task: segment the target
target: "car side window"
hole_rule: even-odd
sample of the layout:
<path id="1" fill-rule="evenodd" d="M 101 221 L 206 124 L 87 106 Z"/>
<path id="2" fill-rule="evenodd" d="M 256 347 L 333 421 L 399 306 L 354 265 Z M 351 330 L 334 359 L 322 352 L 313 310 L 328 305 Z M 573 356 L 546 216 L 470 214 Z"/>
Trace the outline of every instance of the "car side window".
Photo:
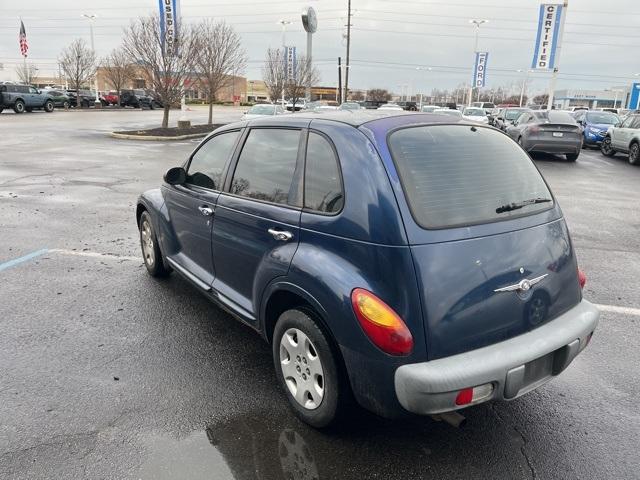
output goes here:
<path id="1" fill-rule="evenodd" d="M 306 155 L 304 191 L 304 208 L 323 213 L 336 213 L 340 211 L 344 203 L 344 197 L 338 162 L 332 146 L 326 138 L 319 134 L 310 132 L 308 137 Z"/>
<path id="2" fill-rule="evenodd" d="M 37 89 L 36 89 L 33 87 L 29 87 L 29 93 L 33 94 L 37 94 L 38 93 Z"/>
<path id="3" fill-rule="evenodd" d="M 297 196 L 296 190 L 297 186 L 294 178 L 296 169 L 300 136 L 300 130 L 286 129 L 265 129 L 251 129 L 245 142 L 236 167 L 231 185 L 230 193 L 259 200 L 282 204 L 295 205 Z"/>
<path id="4" fill-rule="evenodd" d="M 232 131 L 223 133 L 213 137 L 201 146 L 192 156 L 188 169 L 186 183 L 213 190 L 221 190 L 222 174 L 225 166 L 233 151 L 240 133 L 239 131 Z"/>
<path id="5" fill-rule="evenodd" d="M 628 116 L 630 117 L 626 118 L 621 127 L 624 128 L 630 128 L 631 123 L 635 120 L 636 117 L 632 116 Z"/>
<path id="6" fill-rule="evenodd" d="M 628 128 L 636 129 L 640 129 L 640 116 L 636 116 L 633 121 L 630 127 Z"/>

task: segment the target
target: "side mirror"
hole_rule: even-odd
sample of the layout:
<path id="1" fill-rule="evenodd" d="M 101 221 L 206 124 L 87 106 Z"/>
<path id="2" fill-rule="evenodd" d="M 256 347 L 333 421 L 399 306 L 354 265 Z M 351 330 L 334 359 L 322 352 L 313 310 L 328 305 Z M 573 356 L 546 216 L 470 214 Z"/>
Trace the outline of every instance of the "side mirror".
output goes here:
<path id="1" fill-rule="evenodd" d="M 170 185 L 183 185 L 186 181 L 186 170 L 182 167 L 173 167 L 166 172 L 164 176 L 164 181 Z"/>

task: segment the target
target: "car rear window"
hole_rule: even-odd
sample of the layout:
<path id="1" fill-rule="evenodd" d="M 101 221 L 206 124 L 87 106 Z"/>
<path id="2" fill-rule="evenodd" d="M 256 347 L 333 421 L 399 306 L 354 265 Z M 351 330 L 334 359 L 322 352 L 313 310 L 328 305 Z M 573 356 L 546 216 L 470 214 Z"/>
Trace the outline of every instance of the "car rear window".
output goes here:
<path id="1" fill-rule="evenodd" d="M 390 134 L 388 143 L 414 219 L 422 228 L 439 229 L 493 222 L 536 213 L 551 207 L 554 202 L 530 203 L 520 208 L 502 212 L 504 206 L 539 199 L 552 199 L 551 195 L 539 172 L 524 151 L 513 141 L 497 130 L 481 127 L 458 125 L 433 125 L 403 128 Z"/>

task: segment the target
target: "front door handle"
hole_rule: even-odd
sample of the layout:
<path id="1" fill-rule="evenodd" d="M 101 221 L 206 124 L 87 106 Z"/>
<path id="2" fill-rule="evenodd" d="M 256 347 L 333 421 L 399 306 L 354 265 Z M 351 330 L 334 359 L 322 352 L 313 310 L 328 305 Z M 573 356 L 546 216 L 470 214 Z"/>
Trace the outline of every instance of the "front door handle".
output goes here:
<path id="1" fill-rule="evenodd" d="M 272 229 L 268 229 L 268 233 L 270 233 L 274 238 L 275 239 L 281 241 L 287 241 L 293 238 L 293 234 L 291 232 L 278 230 L 271 228 Z"/>
<path id="2" fill-rule="evenodd" d="M 211 208 L 205 205 L 201 206 L 198 207 L 198 208 L 202 215 L 207 216 L 212 216 L 214 212 Z"/>

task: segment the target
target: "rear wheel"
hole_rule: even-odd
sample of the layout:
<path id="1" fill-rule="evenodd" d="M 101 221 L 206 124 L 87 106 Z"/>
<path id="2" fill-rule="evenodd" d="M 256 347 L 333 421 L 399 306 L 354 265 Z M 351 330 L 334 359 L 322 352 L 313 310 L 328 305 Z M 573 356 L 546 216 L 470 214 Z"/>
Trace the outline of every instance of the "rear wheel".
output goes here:
<path id="1" fill-rule="evenodd" d="M 578 153 L 570 153 L 565 155 L 567 160 L 570 162 L 574 162 L 578 159 L 579 155 L 579 151 Z"/>
<path id="2" fill-rule="evenodd" d="M 68 101 L 64 101 L 62 105 L 64 109 L 68 109 L 70 107 L 70 103 Z"/>
<path id="3" fill-rule="evenodd" d="M 51 113 L 54 109 L 54 105 L 52 101 L 50 100 L 49 100 L 45 102 L 44 107 L 45 112 Z"/>
<path id="4" fill-rule="evenodd" d="M 348 386 L 341 376 L 337 357 L 327 338 L 314 319 L 302 310 L 293 309 L 286 311 L 280 315 L 274 330 L 272 350 L 274 363 L 278 380 L 285 392 L 291 406 L 297 415 L 305 422 L 317 428 L 327 427 L 334 422 L 341 412 L 345 409 Z"/>
<path id="5" fill-rule="evenodd" d="M 156 277 L 162 277 L 167 276 L 171 271 L 164 266 L 162 254 L 158 244 L 157 239 L 149 213 L 146 211 L 141 214 L 139 223 L 140 239 L 145 266 L 150 275 Z"/>
<path id="6" fill-rule="evenodd" d="M 640 164 L 640 146 L 637 142 L 633 142 L 630 147 L 628 160 L 630 164 L 635 165 L 636 165 Z"/>
<path id="7" fill-rule="evenodd" d="M 616 153 L 611 144 L 611 137 L 606 136 L 601 145 L 601 153 L 607 157 L 611 157 L 615 155 L 615 153 Z"/>
<path id="8" fill-rule="evenodd" d="M 13 107 L 14 112 L 18 114 L 23 113 L 25 110 L 25 105 L 23 101 L 21 100 L 16 100 L 16 101 Z"/>

